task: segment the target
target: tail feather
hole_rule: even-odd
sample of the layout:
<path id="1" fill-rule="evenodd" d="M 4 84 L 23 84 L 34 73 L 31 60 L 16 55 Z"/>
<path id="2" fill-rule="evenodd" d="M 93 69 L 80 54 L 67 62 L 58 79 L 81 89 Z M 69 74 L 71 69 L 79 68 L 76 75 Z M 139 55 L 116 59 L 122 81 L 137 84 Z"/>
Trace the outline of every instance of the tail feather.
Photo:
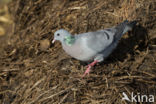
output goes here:
<path id="1" fill-rule="evenodd" d="M 123 32 L 124 35 L 125 33 L 132 30 L 135 25 L 136 25 L 137 21 L 132 21 L 127 23 Z"/>
<path id="2" fill-rule="evenodd" d="M 136 25 L 137 21 L 135 20 L 136 21 L 132 21 L 127 24 L 128 26 L 132 27 L 132 28 Z"/>
<path id="3" fill-rule="evenodd" d="M 116 31 L 117 29 L 115 36 L 115 37 L 117 40 L 121 38 L 122 35 L 131 30 L 132 30 L 132 28 L 136 25 L 137 21 L 133 21 L 129 22 L 130 21 L 126 20 L 125 21 L 115 27 Z"/>

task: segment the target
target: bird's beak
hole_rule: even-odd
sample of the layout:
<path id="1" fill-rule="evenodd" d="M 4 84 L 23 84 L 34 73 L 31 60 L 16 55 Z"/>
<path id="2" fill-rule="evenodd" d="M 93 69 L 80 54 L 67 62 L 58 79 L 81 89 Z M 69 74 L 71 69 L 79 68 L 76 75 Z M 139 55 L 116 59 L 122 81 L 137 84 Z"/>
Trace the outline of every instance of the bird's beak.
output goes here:
<path id="1" fill-rule="evenodd" d="M 53 45 L 56 40 L 54 39 L 53 39 L 52 42 Z"/>

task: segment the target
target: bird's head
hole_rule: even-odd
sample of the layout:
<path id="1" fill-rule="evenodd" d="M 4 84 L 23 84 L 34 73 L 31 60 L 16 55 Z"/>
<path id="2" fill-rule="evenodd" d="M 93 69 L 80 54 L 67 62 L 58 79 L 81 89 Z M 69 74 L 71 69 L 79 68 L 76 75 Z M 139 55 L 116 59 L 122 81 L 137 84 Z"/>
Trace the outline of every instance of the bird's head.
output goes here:
<path id="1" fill-rule="evenodd" d="M 53 43 L 57 40 L 61 42 L 63 42 L 66 37 L 71 36 L 71 35 L 67 30 L 61 29 L 59 30 L 57 30 L 54 34 L 54 38 L 52 42 Z"/>
<path id="2" fill-rule="evenodd" d="M 73 37 L 67 30 L 61 29 L 59 30 L 57 30 L 54 34 L 54 38 L 52 42 L 53 43 L 57 40 L 61 42 L 62 44 L 64 42 L 68 45 L 72 45 L 75 41 L 74 35 Z"/>

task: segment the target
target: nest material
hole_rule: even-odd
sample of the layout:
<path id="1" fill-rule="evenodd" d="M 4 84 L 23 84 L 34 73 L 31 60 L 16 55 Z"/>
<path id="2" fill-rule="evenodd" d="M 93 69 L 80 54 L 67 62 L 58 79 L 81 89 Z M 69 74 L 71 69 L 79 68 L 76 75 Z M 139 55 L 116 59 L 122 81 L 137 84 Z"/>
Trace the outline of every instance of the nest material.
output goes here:
<path id="1" fill-rule="evenodd" d="M 89 104 L 87 103 L 96 104 L 113 104 L 111 103 L 120 104 L 127 104 L 130 102 L 122 101 L 122 92 L 126 92 L 129 96 L 133 92 L 139 92 L 143 94 L 151 94 L 156 95 L 156 53 L 155 55 L 156 47 L 156 35 L 155 37 L 156 29 L 156 18 L 155 14 L 156 4 L 153 0 L 141 0 L 137 1 L 133 0 L 125 0 L 124 2 L 121 0 L 79 0 L 33 0 L 16 0 L 9 4 L 10 10 L 14 18 L 15 25 L 13 34 L 7 38 L 8 43 L 0 50 L 4 53 L 0 55 L 0 82 L 2 83 L 0 86 L 0 103 L 25 104 L 59 104 L 64 103 Z M 116 50 L 102 63 L 94 67 L 94 68 L 89 76 L 82 79 L 81 76 L 85 69 L 85 65 L 78 61 L 66 55 L 61 48 L 60 44 L 51 45 L 50 42 L 53 37 L 53 33 L 60 28 L 68 29 L 67 30 L 74 34 L 97 30 L 111 27 L 121 22 L 126 19 L 131 20 L 138 20 L 138 24 L 134 30 L 124 35 Z"/>

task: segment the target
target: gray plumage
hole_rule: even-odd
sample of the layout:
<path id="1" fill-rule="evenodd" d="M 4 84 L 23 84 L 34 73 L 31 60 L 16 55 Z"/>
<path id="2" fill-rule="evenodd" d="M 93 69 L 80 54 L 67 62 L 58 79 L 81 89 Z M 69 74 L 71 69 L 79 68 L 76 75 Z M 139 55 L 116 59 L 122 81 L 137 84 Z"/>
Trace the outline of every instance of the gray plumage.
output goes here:
<path id="1" fill-rule="evenodd" d="M 62 46 L 66 53 L 75 58 L 82 61 L 91 61 L 96 60 L 99 62 L 103 61 L 116 47 L 118 43 L 118 42 L 122 36 L 122 35 L 126 33 L 127 31 L 132 30 L 133 27 L 136 23 L 136 21 L 130 22 L 126 20 L 124 22 L 120 24 L 115 27 L 102 30 L 101 30 L 94 32 L 90 32 L 74 35 L 72 35 L 67 31 L 63 29 L 61 29 L 55 32 L 54 35 L 54 40 L 59 40 L 62 44 Z"/>

